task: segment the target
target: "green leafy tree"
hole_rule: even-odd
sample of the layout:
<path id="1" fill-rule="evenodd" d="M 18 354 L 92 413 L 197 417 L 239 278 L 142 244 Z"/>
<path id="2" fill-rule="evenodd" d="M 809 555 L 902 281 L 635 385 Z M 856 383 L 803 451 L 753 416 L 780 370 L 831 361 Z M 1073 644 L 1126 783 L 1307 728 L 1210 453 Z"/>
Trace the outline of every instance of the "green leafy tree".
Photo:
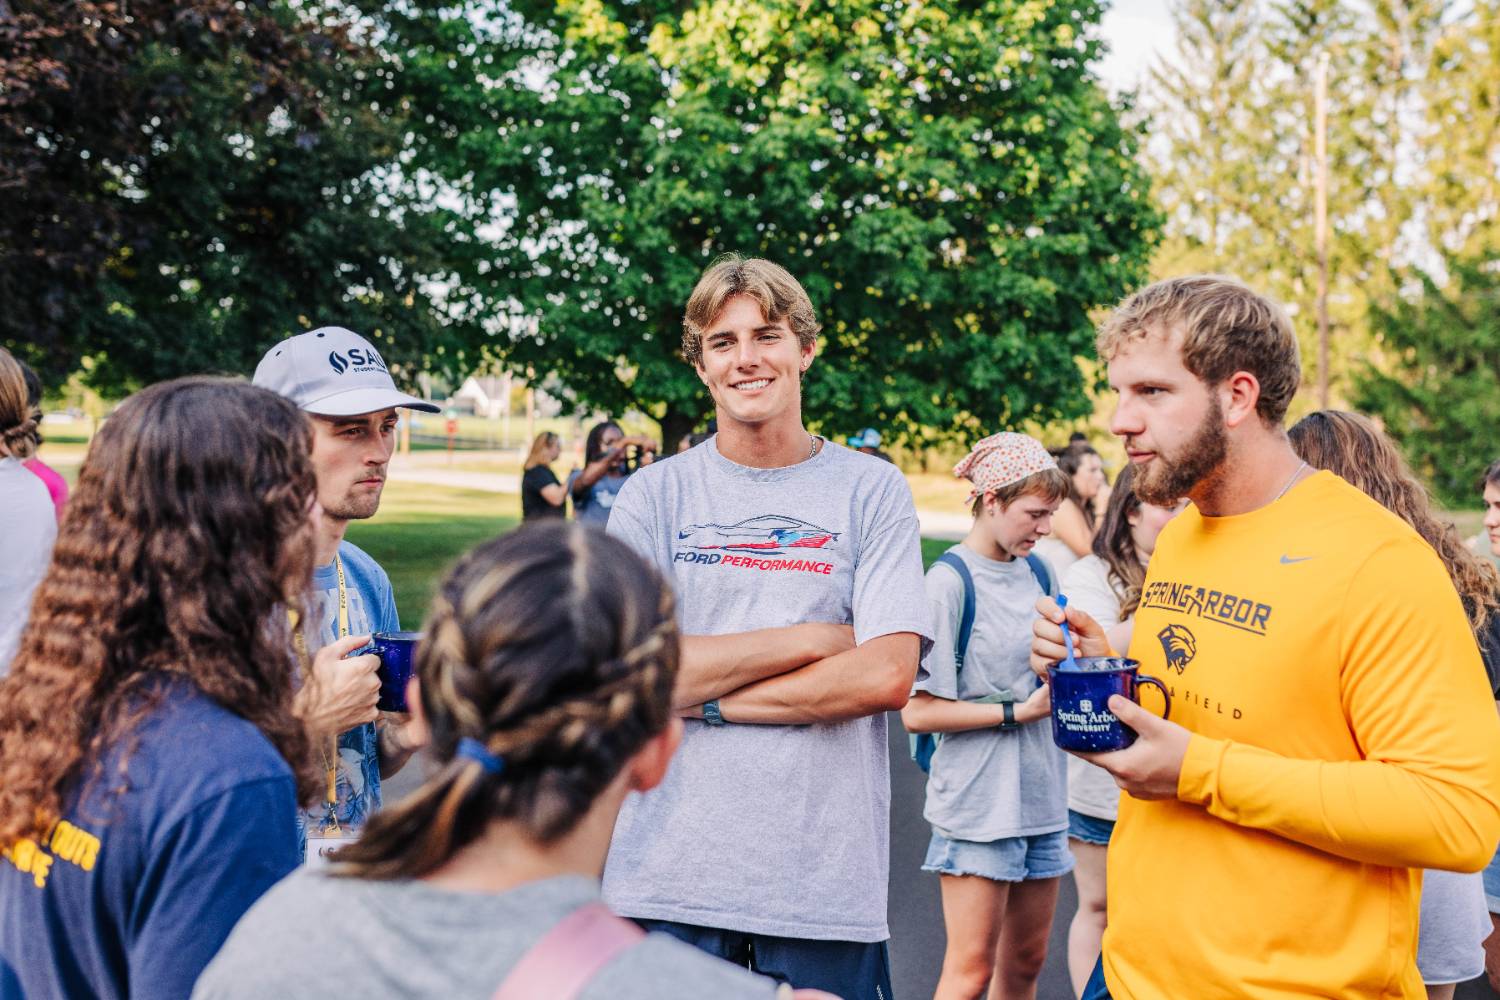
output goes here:
<path id="1" fill-rule="evenodd" d="M 1376 309 L 1372 316 L 1387 356 L 1386 371 L 1366 365 L 1357 378 L 1356 404 L 1382 419 L 1388 431 L 1402 446 L 1414 469 L 1430 483 L 1441 502 L 1460 507 L 1474 506 L 1478 483 L 1488 463 L 1500 453 L 1495 429 L 1500 427 L 1500 271 L 1494 267 L 1494 251 L 1467 258 L 1449 258 L 1446 263 L 1447 279 L 1441 286 L 1430 275 L 1417 273 L 1421 289 L 1400 299 L 1390 311 Z"/>
<path id="2" fill-rule="evenodd" d="M 319 323 L 341 323 L 373 336 L 399 372 L 425 363 L 461 370 L 484 332 L 446 315 L 446 296 L 462 290 L 445 276 L 443 218 L 397 169 L 405 128 L 402 108 L 390 97 L 394 66 L 351 26 L 337 3 L 207 0 L 184 4 L 147 0 L 120 2 L 23 3 L 2 24 L 22 57 L 8 63 L 0 139 L 0 287 L 8 307 L 0 316 L 0 339 L 58 375 L 83 364 L 91 385 L 113 392 L 192 371 L 248 372 L 274 339 Z"/>
<path id="3" fill-rule="evenodd" d="M 1414 163 L 1411 198 L 1420 206 L 1421 231 L 1431 252 L 1424 268 L 1395 269 L 1393 281 L 1402 291 L 1371 310 L 1378 351 L 1358 372 L 1355 402 L 1380 416 L 1418 470 L 1446 504 L 1473 506 L 1477 482 L 1487 463 L 1500 454 L 1494 429 L 1500 426 L 1500 274 L 1495 265 L 1500 244 L 1500 1 L 1478 0 L 1432 31 L 1425 73 L 1417 89 L 1426 129 Z"/>
<path id="4" fill-rule="evenodd" d="M 1456 17 L 1444 24 L 1434 43 L 1422 95 L 1428 115 L 1429 131 L 1419 151 L 1428 244 L 1443 252 L 1477 260 L 1482 250 L 1500 244 L 1495 234 L 1500 222 L 1500 0 L 1474 0 Z"/>
<path id="5" fill-rule="evenodd" d="M 1391 306 L 1397 290 L 1391 274 L 1429 258 L 1434 246 L 1414 223 L 1442 212 L 1417 170 L 1446 139 L 1432 110 L 1434 97 L 1443 86 L 1437 52 L 1452 6 L 1442 0 L 1263 0 L 1247 4 L 1218 0 L 1180 0 L 1172 8 L 1178 31 L 1177 52 L 1156 70 L 1142 104 L 1162 127 L 1152 170 L 1168 217 L 1167 234 L 1153 268 L 1159 274 L 1212 270 L 1237 274 L 1290 307 L 1302 344 L 1308 386 L 1316 383 L 1318 261 L 1315 234 L 1314 80 L 1319 60 L 1328 58 L 1328 102 L 1330 380 L 1334 396 L 1346 396 L 1353 388 L 1347 374 L 1378 349 L 1369 309 Z"/>
<path id="6" fill-rule="evenodd" d="M 458 3 L 379 16 L 420 122 L 411 164 L 445 180 L 472 220 L 454 242 L 474 310 L 502 320 L 510 336 L 500 351 L 510 365 L 554 374 L 579 403 L 603 410 L 642 409 L 658 418 L 669 441 L 701 420 L 712 404 L 679 355 L 682 306 L 702 268 L 728 250 L 778 260 L 804 281 L 825 325 L 824 343 L 805 396 L 809 417 L 835 430 L 877 424 L 915 442 L 1088 412 L 1077 356 L 1092 353 L 1091 309 L 1116 301 L 1142 279 L 1157 219 L 1135 156 L 1138 141 L 1088 73 L 1100 5 L 1037 0 L 967 3 L 648 2 L 514 2 L 493 17 Z"/>

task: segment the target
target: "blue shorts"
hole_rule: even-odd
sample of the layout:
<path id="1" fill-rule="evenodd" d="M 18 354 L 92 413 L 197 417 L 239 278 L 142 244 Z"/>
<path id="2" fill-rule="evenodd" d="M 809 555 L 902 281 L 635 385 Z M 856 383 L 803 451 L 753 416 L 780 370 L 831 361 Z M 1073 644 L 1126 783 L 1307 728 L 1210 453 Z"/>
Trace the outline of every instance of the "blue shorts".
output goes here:
<path id="1" fill-rule="evenodd" d="M 1093 817 L 1068 809 L 1068 836 L 1085 843 L 1102 846 L 1109 844 L 1116 821 Z"/>
<path id="2" fill-rule="evenodd" d="M 672 921 L 642 919 L 635 921 L 649 932 L 665 933 L 712 955 L 799 989 L 819 989 L 845 998 L 892 998 L 892 990 L 887 942 L 852 942 L 787 938 L 714 928 Z"/>
<path id="3" fill-rule="evenodd" d="M 1113 1000 L 1102 972 L 1102 954 L 1095 966 L 1091 975 L 1084 988 L 1081 1000 Z"/>
<path id="4" fill-rule="evenodd" d="M 1013 882 L 1057 878 L 1072 871 L 1074 860 L 1068 848 L 1064 831 L 983 842 L 952 839 L 934 831 L 922 870 L 955 876 L 978 876 L 1000 882 Z"/>
<path id="5" fill-rule="evenodd" d="M 1483 883 L 1488 909 L 1493 914 L 1500 913 L 1500 850 L 1498 850 L 1489 864 L 1483 871 Z"/>

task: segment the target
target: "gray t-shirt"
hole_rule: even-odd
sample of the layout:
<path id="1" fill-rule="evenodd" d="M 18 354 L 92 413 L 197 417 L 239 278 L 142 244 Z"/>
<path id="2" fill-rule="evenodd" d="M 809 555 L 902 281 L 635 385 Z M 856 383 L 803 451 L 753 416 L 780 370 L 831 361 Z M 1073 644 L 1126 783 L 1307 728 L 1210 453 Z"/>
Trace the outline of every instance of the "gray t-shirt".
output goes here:
<path id="1" fill-rule="evenodd" d="M 383 881 L 330 877 L 326 872 L 301 870 L 281 882 L 247 911 L 192 992 L 195 1000 L 247 1000 L 346 997 L 488 1000 L 525 953 L 562 918 L 599 895 L 595 881 L 579 876 L 564 876 L 528 883 L 501 894 L 444 890 L 419 881 Z M 777 994 L 774 982 L 709 956 L 683 942 L 653 934 L 608 963 L 581 995 L 581 1000 L 701 1000 L 704 996 L 737 1000 L 771 1000 Z"/>
<path id="2" fill-rule="evenodd" d="M 619 817 L 604 878 L 604 897 L 618 913 L 754 933 L 808 939 L 873 942 L 886 939 L 890 791 L 886 717 L 882 714 L 827 725 L 708 725 L 688 719 L 686 735 L 665 782 L 647 795 L 631 795 Z M 895 466 L 828 442 L 810 459 L 783 469 L 751 469 L 723 458 L 713 437 L 699 447 L 636 472 L 620 493 L 607 529 L 650 559 L 675 585 L 680 626 L 685 635 L 721 635 L 808 622 L 852 623 L 857 644 L 893 633 L 932 634 L 922 587 L 919 533 L 910 489 Z"/>
<path id="3" fill-rule="evenodd" d="M 1072 565 L 1064 575 L 1062 590 L 1068 597 L 1070 606 L 1091 616 L 1106 632 L 1120 623 L 1120 598 L 1109 578 L 1109 566 L 1096 555 L 1090 554 Z M 1113 821 L 1117 818 L 1120 789 L 1110 774 L 1102 768 L 1072 755 L 1067 755 L 1068 801 L 1069 808 L 1086 816 Z"/>
<path id="4" fill-rule="evenodd" d="M 992 728 L 942 735 L 933 756 L 928 779 L 924 816 L 938 832 L 955 839 L 981 842 L 1060 831 L 1066 827 L 1065 755 L 1053 743 L 1050 720 L 1044 717 L 1010 732 Z M 990 560 L 960 544 L 949 549 L 962 559 L 973 577 L 976 599 L 975 616 L 962 673 L 956 670 L 954 647 L 963 609 L 963 585 L 955 569 L 936 562 L 926 573 L 926 587 L 936 626 L 935 643 L 921 664 L 913 690 L 952 700 L 976 701 L 986 699 L 1024 701 L 1040 684 L 1028 663 L 1036 603 L 1043 592 L 1024 559 Z"/>
<path id="5" fill-rule="evenodd" d="M 7 456 L 0 459 L 0 537 L 4 542 L 5 559 L 0 564 L 0 677 L 5 676 L 16 653 L 28 618 L 34 592 L 45 575 L 56 535 L 57 519 L 46 485 L 19 460 Z"/>

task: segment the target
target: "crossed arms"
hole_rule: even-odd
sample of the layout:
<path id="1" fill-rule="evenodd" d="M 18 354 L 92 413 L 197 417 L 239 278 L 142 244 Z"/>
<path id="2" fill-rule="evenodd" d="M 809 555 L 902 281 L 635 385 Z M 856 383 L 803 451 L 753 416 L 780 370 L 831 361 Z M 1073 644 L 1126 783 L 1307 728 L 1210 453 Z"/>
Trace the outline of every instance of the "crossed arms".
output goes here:
<path id="1" fill-rule="evenodd" d="M 903 708 L 915 677 L 921 642 L 915 633 L 900 632 L 877 637 L 855 646 L 852 627 L 818 622 L 718 636 L 684 636 L 679 676 L 673 697 L 674 708 L 685 717 L 701 717 L 702 703 L 717 698 L 722 716 L 728 722 L 758 724 L 803 724 L 839 722 Z"/>

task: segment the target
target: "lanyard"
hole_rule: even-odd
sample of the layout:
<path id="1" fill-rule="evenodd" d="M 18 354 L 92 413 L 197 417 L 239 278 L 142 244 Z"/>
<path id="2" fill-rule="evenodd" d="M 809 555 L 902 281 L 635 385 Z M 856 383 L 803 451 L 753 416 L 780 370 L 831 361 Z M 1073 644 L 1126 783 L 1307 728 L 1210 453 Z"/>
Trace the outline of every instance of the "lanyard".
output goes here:
<path id="1" fill-rule="evenodd" d="M 326 798 L 327 814 L 325 830 L 337 834 L 339 830 L 336 810 L 337 792 L 338 734 L 333 734 L 326 745 L 320 745 L 320 751 L 326 770 Z M 336 553 L 335 560 L 338 600 L 337 618 L 339 639 L 346 638 L 350 633 L 347 586 L 341 556 Z M 303 634 L 298 625 L 295 615 L 289 613 L 295 646 L 303 663 L 305 673 L 310 671 L 310 663 Z"/>

